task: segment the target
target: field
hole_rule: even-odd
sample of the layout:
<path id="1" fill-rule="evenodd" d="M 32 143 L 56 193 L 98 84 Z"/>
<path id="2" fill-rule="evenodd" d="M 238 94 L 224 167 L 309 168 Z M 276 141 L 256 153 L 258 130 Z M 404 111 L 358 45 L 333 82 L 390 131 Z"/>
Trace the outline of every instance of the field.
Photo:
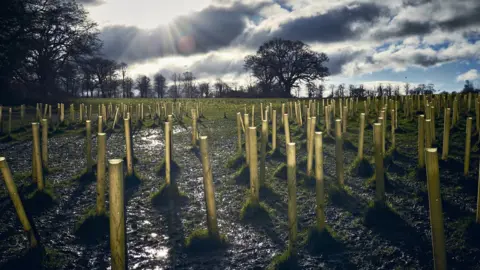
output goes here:
<path id="1" fill-rule="evenodd" d="M 0 269 L 105 269 L 111 265 L 108 220 L 97 220 L 89 225 L 85 222 L 96 203 L 96 179 L 84 175 L 87 164 L 85 149 L 85 123 L 78 123 L 79 104 L 92 105 L 92 158 L 97 160 L 97 108 L 99 104 L 133 104 L 132 127 L 135 179 L 125 179 L 125 195 L 127 259 L 129 269 L 263 269 L 269 267 L 284 267 L 306 269 L 430 269 L 434 268 L 426 172 L 424 168 L 418 168 L 418 130 L 417 115 L 424 114 L 423 108 L 415 109 L 411 118 L 405 115 L 407 105 L 402 100 L 398 109 L 398 126 L 395 130 L 395 148 L 391 147 L 390 117 L 389 113 L 386 130 L 386 151 L 384 158 L 386 208 L 379 208 L 375 206 L 375 171 L 373 125 L 380 114 L 371 107 L 366 118 L 364 144 L 365 161 L 357 160 L 359 141 L 359 118 L 364 109 L 362 99 L 349 115 L 346 132 L 342 133 L 344 186 L 338 184 L 336 173 L 336 144 L 334 131 L 323 134 L 323 166 L 326 198 L 325 213 L 327 229 L 319 235 L 314 229 L 316 222 L 316 199 L 315 178 L 305 176 L 307 153 L 306 127 L 297 125 L 293 116 L 290 121 L 291 141 L 296 143 L 296 193 L 298 237 L 297 256 L 283 264 L 275 264 L 283 259 L 280 255 L 289 247 L 288 203 L 285 134 L 281 119 L 281 104 L 296 101 L 279 99 L 253 100 L 231 99 L 182 100 L 183 113 L 173 118 L 173 159 L 179 168 L 172 167 L 172 176 L 183 198 L 163 207 L 152 202 L 152 197 L 165 182 L 165 172 L 158 169 L 165 157 L 164 119 L 152 120 L 148 106 L 155 112 L 156 103 L 166 104 L 170 112 L 173 100 L 137 99 L 85 99 L 73 101 L 75 109 L 75 123 L 70 123 L 69 103 L 65 103 L 65 123 L 57 126 L 57 106 L 54 105 L 48 143 L 48 169 L 44 169 L 47 196 L 36 194 L 37 185 L 32 182 L 32 134 L 30 122 L 35 118 L 35 107 L 26 107 L 25 125 L 20 124 L 20 107 L 13 108 L 11 136 L 6 135 L 8 112 L 3 108 L 3 133 L 0 145 L 0 156 L 6 158 L 25 209 L 47 253 L 39 255 L 28 252 L 28 241 L 2 178 L 0 188 Z M 435 117 L 435 139 L 432 146 L 438 148 L 440 183 L 447 264 L 449 269 L 480 269 L 480 231 L 475 221 L 480 151 L 475 109 L 473 104 L 470 111 L 461 103 L 458 121 L 450 131 L 448 160 L 441 160 L 444 124 L 443 107 Z M 237 148 L 237 112 L 244 113 L 246 107 L 250 117 L 255 104 L 255 125 L 260 138 L 261 122 L 260 103 L 265 107 L 271 103 L 277 114 L 277 151 L 271 154 L 272 128 L 270 123 L 265 170 L 265 184 L 260 190 L 260 199 L 264 212 L 252 218 L 241 219 L 241 211 L 249 197 L 250 179 L 244 156 L 239 158 Z M 216 249 L 206 245 L 197 250 L 187 247 L 191 233 L 207 227 L 201 155 L 198 147 L 192 147 L 192 118 L 190 109 L 195 109 L 198 103 L 201 111 L 197 126 L 200 135 L 208 137 L 208 151 L 213 177 L 219 231 L 226 238 L 226 245 Z M 120 126 L 112 130 L 113 119 L 109 118 L 105 127 L 107 135 L 107 159 L 125 158 L 126 152 L 123 119 L 117 120 Z M 464 177 L 466 118 L 473 117 L 469 173 Z M 317 113 L 316 131 L 325 131 L 325 111 L 321 108 Z M 144 103 L 145 120 L 137 123 L 135 106 Z M 107 175 L 106 202 L 109 207 L 109 187 Z"/>

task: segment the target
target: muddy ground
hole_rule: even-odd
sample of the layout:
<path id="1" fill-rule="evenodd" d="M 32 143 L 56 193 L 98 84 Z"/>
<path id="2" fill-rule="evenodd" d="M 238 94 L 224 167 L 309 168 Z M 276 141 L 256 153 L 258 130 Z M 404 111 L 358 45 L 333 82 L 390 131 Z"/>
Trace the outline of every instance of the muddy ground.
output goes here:
<path id="1" fill-rule="evenodd" d="M 205 207 L 203 195 L 202 168 L 198 152 L 191 149 L 191 132 L 188 118 L 182 123 L 175 123 L 174 136 L 174 159 L 181 168 L 175 179 L 181 191 L 188 195 L 188 202 L 169 210 L 153 207 L 150 197 L 164 182 L 164 177 L 156 173 L 156 167 L 164 157 L 163 131 L 161 127 L 138 127 L 134 132 L 135 170 L 143 181 L 139 185 L 129 187 L 126 192 L 128 266 L 132 269 L 262 269 L 267 267 L 275 256 L 287 249 L 287 180 L 275 176 L 274 171 L 285 161 L 285 157 L 268 157 L 266 165 L 266 183 L 271 188 L 262 193 L 262 198 L 270 212 L 270 219 L 261 224 L 252 224 L 240 220 L 239 212 L 246 199 L 248 175 L 237 175 L 242 166 L 227 167 L 227 163 L 236 153 L 236 121 L 233 108 L 224 120 L 223 111 L 207 114 L 199 124 L 200 133 L 207 136 L 216 192 L 217 214 L 220 230 L 227 237 L 229 245 L 224 249 L 199 253 L 187 252 L 184 241 L 193 230 L 206 228 Z M 401 119 L 397 133 L 397 150 L 385 159 L 387 201 L 391 209 L 366 220 L 375 192 L 368 182 L 372 175 L 360 175 L 351 167 L 357 155 L 358 135 L 358 115 L 350 118 L 344 144 L 345 189 L 336 189 L 335 164 L 335 141 L 327 136 L 324 139 L 324 166 L 327 194 L 326 221 L 336 241 L 326 251 L 316 254 L 305 245 L 306 233 L 315 223 L 315 186 L 307 179 L 297 178 L 298 225 L 300 245 L 298 263 L 300 269 L 433 269 L 426 180 L 421 171 L 417 171 L 417 122 L 405 119 L 400 112 Z M 51 258 L 44 266 L 50 269 L 107 269 L 110 264 L 109 242 L 107 237 L 94 244 L 88 244 L 74 234 L 75 225 L 95 203 L 95 181 L 81 181 L 75 178 L 86 166 L 82 128 L 77 126 L 77 131 L 61 132 L 49 139 L 49 164 L 51 171 L 46 177 L 46 181 L 53 191 L 55 202 L 47 208 L 36 204 L 28 198 L 34 187 L 29 176 L 31 169 L 32 144 L 29 139 L 0 143 L 0 155 L 7 159 L 26 207 Z M 469 176 L 463 177 L 463 161 L 465 134 L 465 122 L 462 114 L 462 121 L 452 130 L 449 160 L 440 162 L 440 177 L 444 216 L 448 266 L 452 269 L 480 269 L 480 242 L 472 236 L 477 231 L 470 225 L 475 217 L 478 168 L 478 147 L 476 134 L 472 139 L 473 150 Z M 27 241 L 4 185 L 0 186 L 0 269 L 16 269 L 26 250 Z M 125 154 L 124 137 L 121 129 L 107 136 L 107 158 L 123 158 Z M 306 156 L 303 130 L 292 125 L 293 141 L 297 143 L 297 160 L 299 172 L 305 170 L 304 160 Z M 365 132 L 365 155 L 372 162 L 373 152 L 371 118 Z M 442 141 L 443 118 L 437 118 L 437 143 Z M 283 154 L 285 145 L 283 133 L 279 131 L 277 143 Z M 323 118 L 318 125 L 323 128 Z M 92 154 L 96 160 L 96 150 Z"/>

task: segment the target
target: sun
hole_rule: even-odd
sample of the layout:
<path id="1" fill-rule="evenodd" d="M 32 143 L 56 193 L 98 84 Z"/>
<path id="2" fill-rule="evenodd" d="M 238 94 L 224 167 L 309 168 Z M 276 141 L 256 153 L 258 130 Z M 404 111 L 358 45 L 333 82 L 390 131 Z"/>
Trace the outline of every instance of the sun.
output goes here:
<path id="1" fill-rule="evenodd" d="M 147 0 L 138 0 L 134 1 L 128 0 L 105 0 L 104 4 L 93 6 L 87 6 L 90 18 L 98 23 L 100 27 L 112 25 L 120 25 L 133 26 L 144 29 L 152 29 L 161 25 L 165 25 L 169 23 L 176 17 L 183 15 L 187 15 L 193 12 L 202 10 L 210 4 L 212 0 L 183 0 L 169 1 Z"/>

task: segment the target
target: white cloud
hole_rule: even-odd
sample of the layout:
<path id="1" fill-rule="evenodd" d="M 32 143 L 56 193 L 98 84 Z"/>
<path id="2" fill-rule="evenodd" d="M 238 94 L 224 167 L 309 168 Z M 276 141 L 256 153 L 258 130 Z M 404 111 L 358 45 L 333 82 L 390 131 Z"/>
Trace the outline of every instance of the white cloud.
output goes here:
<path id="1" fill-rule="evenodd" d="M 167 24 L 175 18 L 181 15 L 186 15 L 192 12 L 201 10 L 210 4 L 211 0 L 181 0 L 169 1 L 147 0 L 105 0 L 102 5 L 90 6 L 87 7 L 91 18 L 97 22 L 101 27 L 109 25 L 119 25 L 134 26 L 145 29 L 151 29 L 163 24 Z"/>
<path id="2" fill-rule="evenodd" d="M 472 81 L 478 79 L 480 76 L 479 71 L 475 69 L 472 69 L 464 73 L 459 75 L 456 79 L 458 82 L 462 82 L 463 81 L 468 80 Z"/>

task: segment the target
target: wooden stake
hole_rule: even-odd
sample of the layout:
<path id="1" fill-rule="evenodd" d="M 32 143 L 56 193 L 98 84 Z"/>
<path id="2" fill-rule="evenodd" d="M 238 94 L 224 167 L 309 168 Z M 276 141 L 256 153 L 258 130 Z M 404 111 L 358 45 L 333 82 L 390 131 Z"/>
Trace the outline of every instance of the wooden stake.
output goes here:
<path id="1" fill-rule="evenodd" d="M 291 141 L 290 136 L 289 123 L 288 118 L 288 114 L 284 114 L 283 116 L 284 122 L 284 127 L 285 139 L 287 146 Z"/>
<path id="2" fill-rule="evenodd" d="M 374 126 L 375 150 L 375 160 L 376 190 L 376 194 L 375 198 L 376 202 L 383 204 L 385 203 L 385 194 L 384 171 L 383 163 L 382 142 L 382 123 L 375 123 Z"/>
<path id="3" fill-rule="evenodd" d="M 133 175 L 134 171 L 133 164 L 133 157 L 132 148 L 133 148 L 131 140 L 131 139 L 130 118 L 124 118 L 124 129 L 125 135 L 126 151 L 127 171 L 127 175 L 129 176 Z"/>
<path id="4" fill-rule="evenodd" d="M 42 155 L 42 165 L 44 169 L 48 169 L 48 123 L 47 119 L 42 119 L 42 151 L 41 149 Z"/>
<path id="5" fill-rule="evenodd" d="M 431 111 L 430 115 L 431 117 L 431 121 L 430 126 L 431 130 L 430 134 L 431 133 L 432 142 L 435 142 L 436 140 L 435 123 L 435 107 L 433 106 L 430 107 Z"/>
<path id="6" fill-rule="evenodd" d="M 266 171 L 266 151 L 268 139 L 268 121 L 266 120 L 262 120 L 261 138 L 260 159 L 260 181 L 259 185 L 263 187 L 265 183 Z"/>
<path id="7" fill-rule="evenodd" d="M 43 171 L 42 166 L 41 157 L 39 128 L 39 124 L 37 123 L 32 123 L 33 143 L 33 147 L 35 170 L 35 176 L 37 180 L 37 186 L 39 191 L 43 191 L 44 187 Z"/>
<path id="8" fill-rule="evenodd" d="M 276 122 L 276 110 L 272 110 L 272 151 L 275 151 L 276 149 L 276 131 L 277 127 Z"/>
<path id="9" fill-rule="evenodd" d="M 395 146 L 395 119 L 394 121 L 395 117 L 395 111 L 393 108 L 391 111 L 391 139 L 392 147 L 394 150 Z"/>
<path id="10" fill-rule="evenodd" d="M 98 133 L 97 136 L 97 186 L 96 209 L 96 214 L 101 215 L 105 214 L 105 186 L 106 174 L 105 176 L 106 168 L 106 133 Z"/>
<path id="11" fill-rule="evenodd" d="M 60 105 L 60 122 L 63 123 L 64 123 L 65 116 L 64 109 L 64 105 L 62 102 Z M 91 119 L 90 117 L 89 119 Z"/>
<path id="12" fill-rule="evenodd" d="M 467 119 L 466 132 L 466 142 L 465 146 L 464 165 L 464 175 L 467 176 L 468 174 L 470 161 L 471 141 L 472 120 L 472 117 L 468 117 Z"/>
<path id="13" fill-rule="evenodd" d="M 363 159 L 363 152 L 364 138 L 365 120 L 365 113 L 361 113 L 360 116 L 360 120 L 359 137 L 359 141 L 358 146 L 359 144 L 358 151 L 358 157 L 359 159 Z"/>
<path id="14" fill-rule="evenodd" d="M 166 172 L 165 178 L 166 184 L 169 185 L 171 184 L 171 142 L 170 144 L 171 138 L 171 122 L 166 121 L 168 122 L 165 122 L 165 174 Z"/>
<path id="15" fill-rule="evenodd" d="M 248 114 L 244 114 L 245 135 L 245 141 L 246 159 L 246 164 L 249 165 L 250 159 L 250 149 L 249 145 L 250 141 L 248 137 L 249 137 L 249 116 Z"/>
<path id="16" fill-rule="evenodd" d="M 296 154 L 295 143 L 287 143 L 287 174 L 288 196 L 288 216 L 289 238 L 289 249 L 292 254 L 296 254 L 297 227 L 296 192 Z"/>
<path id="17" fill-rule="evenodd" d="M 98 126 L 98 132 L 96 133 L 103 133 L 103 126 L 102 128 L 103 122 L 103 116 L 99 115 L 98 114 L 98 118 L 97 122 Z"/>
<path id="18" fill-rule="evenodd" d="M 316 117 L 311 117 L 309 120 L 309 133 L 307 139 L 308 140 L 307 147 L 308 147 L 307 152 L 307 176 L 311 176 L 312 175 L 313 157 L 314 145 L 315 127 Z"/>
<path id="19" fill-rule="evenodd" d="M 125 222 L 125 213 L 124 190 L 123 163 L 123 159 L 111 159 L 109 162 L 109 179 L 110 189 L 109 193 L 110 215 L 110 237 L 111 259 L 111 270 L 125 270 L 128 268 L 126 258 L 127 254 L 126 245 Z"/>
<path id="20" fill-rule="evenodd" d="M 207 212 L 207 224 L 209 236 L 215 239 L 220 239 L 220 236 L 217 223 L 216 210 L 214 190 L 212 171 L 209 160 L 208 153 L 208 147 L 207 136 L 200 136 L 200 148 L 201 156 L 203 171 L 203 176 L 204 190 L 205 200 Z"/>
<path id="21" fill-rule="evenodd" d="M 91 122 L 92 121 L 88 120 L 86 122 L 86 152 L 87 168 L 87 172 L 90 173 L 92 172 L 93 163 L 92 154 L 91 155 L 92 149 L 92 139 Z"/>
<path id="22" fill-rule="evenodd" d="M 237 151 L 238 153 L 242 153 L 242 134 L 241 117 L 241 113 L 239 112 L 237 112 L 237 119 L 236 117 L 237 123 L 237 143 L 238 141 L 237 147 Z"/>
<path id="23" fill-rule="evenodd" d="M 425 148 L 424 144 L 425 140 L 424 123 L 424 115 L 419 115 L 418 118 L 418 166 L 420 168 L 424 168 L 425 164 L 424 148 Z"/>
<path id="24" fill-rule="evenodd" d="M 336 118 L 335 125 L 336 123 L 335 128 L 336 148 L 336 177 L 337 175 L 338 182 L 342 187 L 344 183 L 344 178 L 343 161 L 344 157 L 343 150 L 343 141 L 341 129 L 341 120 Z"/>
<path id="25" fill-rule="evenodd" d="M 251 196 L 252 202 L 256 204 L 257 203 L 259 202 L 259 190 L 258 171 L 258 167 L 257 162 L 258 164 L 257 147 L 257 140 L 256 127 L 249 127 L 249 135 L 250 161 L 250 184 Z"/>
<path id="26" fill-rule="evenodd" d="M 426 156 L 426 165 L 428 193 L 430 214 L 430 218 L 432 237 L 432 243 L 434 262 L 434 268 L 437 270 L 442 270 L 447 269 L 446 260 L 443 217 L 442 205 L 442 201 L 440 193 L 439 176 L 438 157 L 436 148 L 425 148 Z"/>
<path id="27" fill-rule="evenodd" d="M 8 165 L 5 157 L 0 157 L 0 168 L 11 199 L 17 213 L 17 215 L 22 225 L 25 232 L 27 233 L 30 245 L 30 248 L 34 248 L 39 244 L 36 238 L 36 234 L 30 223 L 25 211 L 21 200 L 16 186 L 12 176 L 12 174 Z"/>
<path id="28" fill-rule="evenodd" d="M 317 227 L 319 231 L 323 231 L 325 228 L 325 206 L 324 183 L 323 160 L 323 143 L 322 132 L 315 132 L 315 167 L 316 189 L 316 200 L 317 206 L 316 211 L 317 223 Z"/>
<path id="29" fill-rule="evenodd" d="M 444 111 L 444 125 L 443 138 L 442 157 L 443 160 L 447 160 L 448 156 L 449 144 L 450 122 L 450 108 L 446 108 Z"/>
<path id="30" fill-rule="evenodd" d="M 255 105 L 252 105 L 252 112 L 251 119 L 252 117 L 251 124 L 252 127 L 255 126 L 254 122 L 255 123 L 254 119 L 255 111 Z"/>
<path id="31" fill-rule="evenodd" d="M 191 110 L 192 118 L 192 146 L 198 145 L 197 144 L 197 118 L 195 114 L 196 114 L 194 109 Z"/>

